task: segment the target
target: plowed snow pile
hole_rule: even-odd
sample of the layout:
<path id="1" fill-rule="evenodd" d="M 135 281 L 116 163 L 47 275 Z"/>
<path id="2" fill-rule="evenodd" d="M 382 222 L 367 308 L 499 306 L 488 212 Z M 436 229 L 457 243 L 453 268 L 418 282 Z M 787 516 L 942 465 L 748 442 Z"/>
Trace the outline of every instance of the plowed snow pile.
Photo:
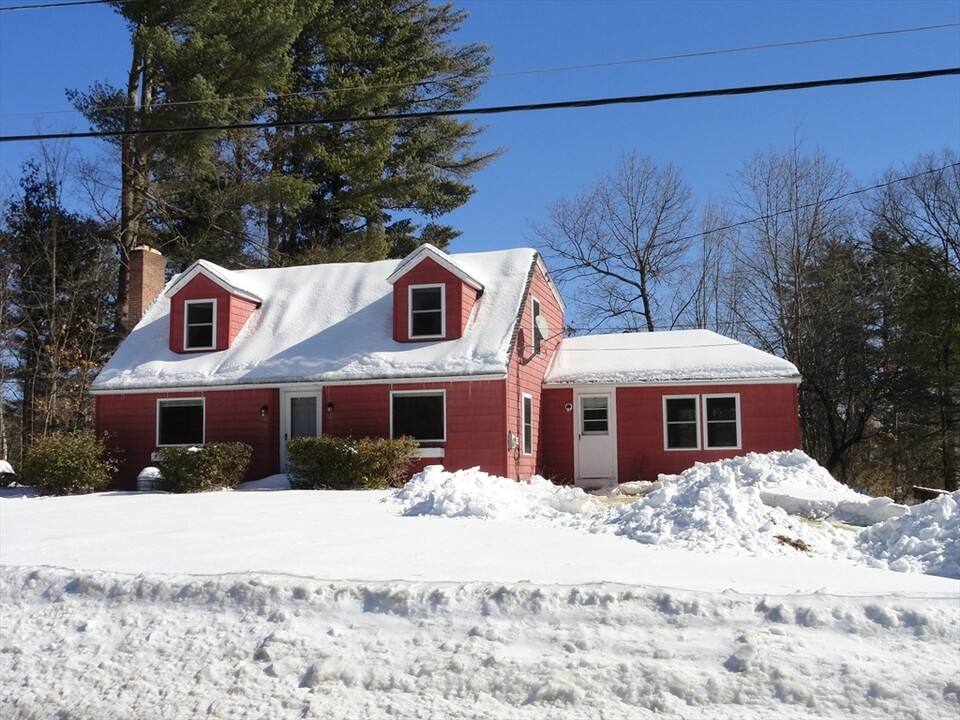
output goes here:
<path id="1" fill-rule="evenodd" d="M 878 567 L 960 577 L 960 516 L 955 493 L 910 509 L 884 498 L 867 497 L 836 481 L 829 473 L 801 451 L 748 455 L 708 464 L 699 464 L 679 475 L 662 476 L 650 492 L 630 504 L 605 505 L 576 487 L 559 487 L 537 476 L 527 484 L 492 476 L 476 469 L 451 473 L 435 465 L 418 474 L 396 496 L 406 515 L 434 515 L 450 517 L 545 519 L 592 533 L 609 532 L 647 544 L 704 552 L 755 555 L 807 555 L 845 559 Z M 830 521 L 869 526 L 860 533 Z"/>

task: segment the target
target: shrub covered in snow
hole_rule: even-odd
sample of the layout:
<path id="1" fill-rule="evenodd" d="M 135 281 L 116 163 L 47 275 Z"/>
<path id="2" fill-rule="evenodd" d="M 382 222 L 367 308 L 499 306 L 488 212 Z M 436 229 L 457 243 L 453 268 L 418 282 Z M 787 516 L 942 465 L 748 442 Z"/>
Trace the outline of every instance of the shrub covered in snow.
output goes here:
<path id="1" fill-rule="evenodd" d="M 36 486 L 42 494 L 55 495 L 82 494 L 106 490 L 110 486 L 112 475 L 116 469 L 116 464 L 104 446 L 103 441 L 91 433 L 75 432 L 71 433 L 56 433 L 48 436 L 34 437 L 26 452 L 21 470 L 21 484 Z"/>
<path id="2" fill-rule="evenodd" d="M 243 481 L 252 453 L 252 446 L 237 442 L 211 443 L 199 447 L 179 448 L 165 448 L 161 451 L 157 466 L 163 479 L 162 489 L 172 492 L 183 493 L 199 492 L 234 487 Z"/>
<path id="3" fill-rule="evenodd" d="M 323 436 L 318 438 L 296 438 L 287 442 L 288 474 L 291 489 L 381 489 L 401 486 L 407 478 L 407 471 L 418 442 L 408 436 L 395 439 L 371 438 L 354 439 Z"/>

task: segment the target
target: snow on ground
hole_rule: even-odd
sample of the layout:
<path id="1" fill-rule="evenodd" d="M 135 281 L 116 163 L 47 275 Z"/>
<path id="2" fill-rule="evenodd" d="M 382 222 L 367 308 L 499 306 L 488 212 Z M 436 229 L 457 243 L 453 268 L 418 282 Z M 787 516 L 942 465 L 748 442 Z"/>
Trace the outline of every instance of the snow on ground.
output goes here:
<path id="1" fill-rule="evenodd" d="M 841 559 L 894 570 L 924 572 L 960 579 L 960 492 L 909 509 L 886 498 L 864 496 L 836 481 L 829 473 L 801 451 L 749 455 L 707 464 L 700 463 L 680 475 L 661 476 L 660 481 L 629 488 L 625 496 L 639 494 L 637 501 L 604 509 L 600 501 L 577 488 L 556 486 L 540 477 L 525 485 L 477 471 L 447 472 L 437 465 L 426 469 L 395 495 L 405 514 L 490 518 L 546 518 L 590 533 L 611 532 L 643 543 L 707 553 L 721 551 L 732 554 L 797 556 L 798 552 Z M 858 533 L 835 523 L 869 525 Z"/>
<path id="2" fill-rule="evenodd" d="M 538 480 L 524 485 L 472 471 L 450 473 L 432 467 L 399 492 L 281 491 L 283 476 L 265 479 L 246 490 L 184 496 L 153 493 L 112 493 L 66 498 L 1 497 L 0 505 L 0 717 L 70 717 L 557 718 L 956 718 L 960 712 L 960 586 L 957 577 L 957 494 L 923 504 L 863 529 L 832 524 L 846 501 L 871 506 L 870 498 L 854 498 L 801 454 L 770 454 L 705 465 L 662 481 L 632 503 L 612 502 Z M 788 516 L 782 507 L 796 501 L 813 520 Z M 807 550 L 775 540 L 777 534 L 807 543 Z"/>

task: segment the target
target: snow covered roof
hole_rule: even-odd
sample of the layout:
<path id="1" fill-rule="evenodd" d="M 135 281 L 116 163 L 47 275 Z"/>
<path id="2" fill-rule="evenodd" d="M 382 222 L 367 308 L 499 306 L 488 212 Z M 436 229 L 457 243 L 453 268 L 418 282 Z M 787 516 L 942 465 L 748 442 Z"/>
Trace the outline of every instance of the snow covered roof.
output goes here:
<path id="1" fill-rule="evenodd" d="M 245 298 L 260 304 L 263 300 L 245 287 L 242 275 L 236 271 L 231 271 L 205 260 L 198 260 L 192 264 L 182 273 L 175 277 L 165 290 L 166 297 L 172 297 L 184 286 L 198 274 L 202 274 L 225 289 L 230 294 Z"/>
<path id="2" fill-rule="evenodd" d="M 477 290 L 484 290 L 483 284 L 471 275 L 469 271 L 449 255 L 439 250 L 430 244 L 422 244 L 402 260 L 391 275 L 387 278 L 387 282 L 393 284 L 401 277 L 418 265 L 425 259 L 430 258 L 467 284 Z"/>
<path id="3" fill-rule="evenodd" d="M 561 385 L 595 383 L 611 384 L 738 381 L 749 380 L 788 380 L 799 382 L 799 372 L 792 363 L 724 336 L 705 330 L 683 330 L 582 336 L 563 339 L 548 369 L 544 384 Z"/>
<path id="4" fill-rule="evenodd" d="M 452 262 L 484 288 L 460 339 L 405 344 L 392 340 L 393 288 L 388 280 L 402 262 L 397 260 L 231 271 L 206 262 L 187 271 L 215 275 L 246 296 L 263 300 L 229 348 L 218 352 L 179 354 L 169 349 L 170 290 L 182 285 L 182 275 L 174 278 L 121 345 L 93 383 L 93 392 L 188 388 L 302 382 L 340 382 L 449 377 L 502 375 L 506 374 L 511 340 L 530 269 L 537 256 L 532 248 L 454 255 Z"/>

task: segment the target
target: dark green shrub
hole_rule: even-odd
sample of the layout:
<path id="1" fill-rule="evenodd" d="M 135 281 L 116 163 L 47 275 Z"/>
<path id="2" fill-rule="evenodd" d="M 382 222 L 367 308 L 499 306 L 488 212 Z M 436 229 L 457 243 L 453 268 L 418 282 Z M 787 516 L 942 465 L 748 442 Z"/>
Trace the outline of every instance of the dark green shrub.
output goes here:
<path id="1" fill-rule="evenodd" d="M 162 488 L 167 491 L 178 493 L 200 492 L 233 487 L 244 481 L 244 477 L 252 454 L 252 446 L 237 442 L 211 443 L 201 446 L 185 448 L 163 448 L 156 464 L 163 478 Z"/>
<path id="2" fill-rule="evenodd" d="M 103 440 L 88 432 L 56 433 L 46 436 L 35 437 L 27 448 L 20 474 L 20 483 L 35 486 L 44 495 L 62 495 L 81 494 L 104 491 L 110 487 L 112 474 L 117 470 L 115 459 L 105 449 Z"/>
<path id="3" fill-rule="evenodd" d="M 295 438 L 286 444 L 289 482 L 293 489 L 378 489 L 401 486 L 407 480 L 407 469 L 418 443 L 408 436 L 396 439 L 365 438 L 358 440 L 325 436 L 318 438 Z"/>

